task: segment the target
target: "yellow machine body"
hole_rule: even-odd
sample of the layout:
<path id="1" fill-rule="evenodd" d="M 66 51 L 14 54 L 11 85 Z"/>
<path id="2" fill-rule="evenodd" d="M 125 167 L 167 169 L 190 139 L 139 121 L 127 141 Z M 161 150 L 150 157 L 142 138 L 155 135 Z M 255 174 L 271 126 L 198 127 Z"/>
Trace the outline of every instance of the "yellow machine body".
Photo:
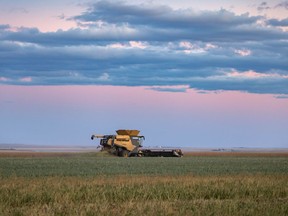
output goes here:
<path id="1" fill-rule="evenodd" d="M 142 143 L 145 138 L 144 136 L 139 135 L 140 131 L 138 130 L 133 130 L 121 129 L 116 131 L 117 135 L 92 135 L 90 139 L 100 138 L 100 146 L 102 146 L 101 150 L 105 150 L 115 155 L 124 157 L 135 156 L 149 156 L 154 157 L 158 156 L 167 157 L 182 157 L 183 155 L 181 149 L 146 149 L 142 149 Z"/>

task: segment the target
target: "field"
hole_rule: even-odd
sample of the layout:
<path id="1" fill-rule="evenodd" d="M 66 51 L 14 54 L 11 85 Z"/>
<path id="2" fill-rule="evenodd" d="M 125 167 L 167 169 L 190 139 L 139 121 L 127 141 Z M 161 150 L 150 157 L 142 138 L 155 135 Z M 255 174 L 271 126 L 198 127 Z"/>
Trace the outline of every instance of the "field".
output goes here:
<path id="1" fill-rule="evenodd" d="M 288 153 L 217 153 L 213 152 L 203 153 L 188 153 L 184 158 L 119 158 L 100 153 L 55 153 L 5 152 L 0 154 L 0 215 L 288 215 Z"/>

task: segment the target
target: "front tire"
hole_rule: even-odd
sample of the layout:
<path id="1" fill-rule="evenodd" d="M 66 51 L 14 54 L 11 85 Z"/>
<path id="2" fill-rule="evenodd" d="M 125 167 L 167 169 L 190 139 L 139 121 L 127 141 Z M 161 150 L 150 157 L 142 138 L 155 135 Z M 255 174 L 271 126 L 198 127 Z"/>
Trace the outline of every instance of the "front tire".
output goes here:
<path id="1" fill-rule="evenodd" d="M 129 157 L 129 151 L 125 150 L 122 150 L 122 152 L 121 156 L 124 157 Z"/>

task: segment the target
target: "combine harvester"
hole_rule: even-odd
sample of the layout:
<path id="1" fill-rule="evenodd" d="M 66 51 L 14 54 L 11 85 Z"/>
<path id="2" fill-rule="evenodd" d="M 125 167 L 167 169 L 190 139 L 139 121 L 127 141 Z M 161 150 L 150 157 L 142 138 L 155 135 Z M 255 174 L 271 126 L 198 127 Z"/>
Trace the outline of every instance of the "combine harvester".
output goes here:
<path id="1" fill-rule="evenodd" d="M 130 156 L 141 157 L 182 157 L 183 155 L 181 149 L 161 148 L 142 148 L 142 144 L 146 137 L 142 136 L 138 136 L 140 131 L 136 130 L 126 130 L 122 129 L 116 131 L 117 135 L 92 135 L 91 137 L 92 141 L 95 138 L 100 138 L 100 146 L 102 151 L 106 151 L 117 156 L 126 157 L 132 157 Z"/>

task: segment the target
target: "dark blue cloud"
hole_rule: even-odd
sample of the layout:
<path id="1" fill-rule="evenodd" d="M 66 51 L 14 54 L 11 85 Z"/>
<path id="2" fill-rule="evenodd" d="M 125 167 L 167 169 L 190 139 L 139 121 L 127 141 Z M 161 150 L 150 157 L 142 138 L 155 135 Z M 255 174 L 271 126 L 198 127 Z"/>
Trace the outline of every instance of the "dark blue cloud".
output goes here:
<path id="1" fill-rule="evenodd" d="M 72 18 L 80 27 L 64 31 L 60 30 L 55 32 L 42 32 L 35 28 L 20 28 L 12 31 L 10 25 L 0 25 L 0 83 L 18 85 L 62 85 L 77 84 L 82 85 L 89 84 L 135 86 L 149 86 L 156 91 L 186 91 L 184 88 L 166 86 L 185 86 L 201 90 L 231 90 L 258 93 L 287 94 L 288 66 L 288 46 L 287 41 L 288 33 L 276 27 L 286 25 L 287 20 L 266 20 L 267 26 L 258 24 L 264 17 L 235 14 L 226 10 L 195 12 L 190 9 L 184 10 L 175 10 L 167 6 L 141 5 L 130 4 L 121 2 L 99 1 L 93 5 L 80 15 Z"/>
<path id="2" fill-rule="evenodd" d="M 3 30 L 11 28 L 10 27 L 10 25 L 4 24 L 0 24 L 0 30 Z"/>
<path id="3" fill-rule="evenodd" d="M 160 87 L 156 86 L 158 87 L 154 87 L 148 88 L 151 90 L 163 92 L 172 92 L 177 93 L 181 92 L 182 93 L 187 91 L 187 88 L 183 87 Z"/>
<path id="4" fill-rule="evenodd" d="M 166 6 L 144 5 L 119 4 L 111 1 L 99 1 L 92 6 L 88 11 L 79 16 L 75 16 L 74 19 L 80 21 L 86 21 L 93 22 L 100 21 L 109 23 L 120 24 L 127 23 L 130 25 L 154 26 L 159 28 L 177 29 L 188 28 L 192 29 L 213 28 L 219 29 L 221 27 L 226 29 L 231 26 L 255 23 L 258 19 L 258 17 L 250 17 L 247 13 L 240 16 L 235 16 L 235 14 L 226 10 L 222 9 L 218 11 L 206 11 L 199 13 L 188 9 L 186 10 L 174 10 Z"/>
<path id="5" fill-rule="evenodd" d="M 288 94 L 284 95 L 286 94 L 282 95 L 278 95 L 274 97 L 276 98 L 281 99 L 288 99 Z"/>
<path id="6" fill-rule="evenodd" d="M 288 18 L 280 20 L 276 19 L 271 19 L 267 21 L 268 24 L 273 26 L 277 26 L 286 27 L 288 26 Z"/>

